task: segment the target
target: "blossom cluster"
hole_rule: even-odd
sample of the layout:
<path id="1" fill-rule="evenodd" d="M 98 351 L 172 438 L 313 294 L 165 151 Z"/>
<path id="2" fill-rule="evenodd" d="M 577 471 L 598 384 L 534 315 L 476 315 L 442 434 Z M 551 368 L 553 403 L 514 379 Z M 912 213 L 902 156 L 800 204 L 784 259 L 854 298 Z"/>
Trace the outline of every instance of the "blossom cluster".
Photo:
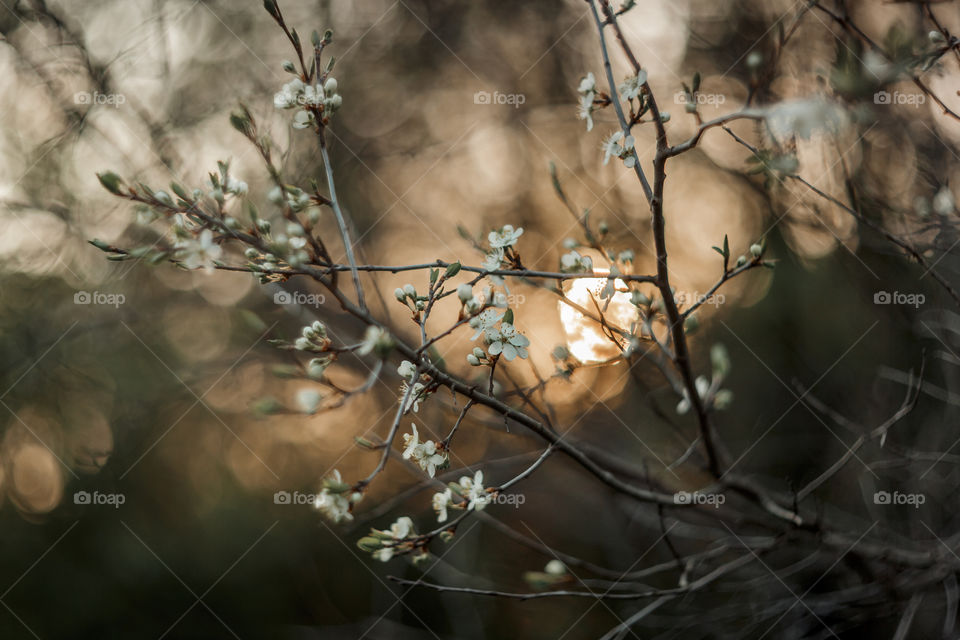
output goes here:
<path id="1" fill-rule="evenodd" d="M 192 270 L 202 268 L 208 273 L 212 273 L 222 255 L 222 248 L 214 241 L 213 232 L 209 229 L 203 229 L 197 236 L 189 235 L 180 239 L 174 246 L 175 251 L 174 256 L 188 269 Z"/>
<path id="2" fill-rule="evenodd" d="M 595 78 L 592 72 L 588 72 L 586 76 L 581 79 L 578 88 L 578 93 L 580 97 L 578 112 L 578 117 L 587 122 L 587 131 L 591 131 L 594 125 L 592 115 L 595 108 L 594 103 L 597 91 Z"/>
<path id="3" fill-rule="evenodd" d="M 505 313 L 498 313 L 496 309 L 487 309 L 471 319 L 469 323 L 476 331 L 470 340 L 474 340 L 482 336 L 483 340 L 487 346 L 487 354 L 492 357 L 502 355 L 506 360 L 510 361 L 517 357 L 528 358 L 528 352 L 526 348 L 530 343 L 529 339 L 517 331 L 512 322 L 513 318 L 512 310 Z M 469 355 L 468 360 L 472 365 L 473 363 Z M 470 356 L 477 357 L 474 352 Z"/>
<path id="4" fill-rule="evenodd" d="M 733 402 L 733 392 L 727 389 L 721 389 L 720 385 L 730 370 L 730 361 L 726 348 L 720 344 L 716 344 L 711 349 L 712 377 L 710 381 L 704 376 L 698 376 L 695 381 L 695 385 L 698 395 L 705 404 L 721 410 L 726 408 Z M 683 396 L 676 408 L 678 414 L 686 414 L 692 406 L 688 391 L 684 388 Z"/>
<path id="5" fill-rule="evenodd" d="M 418 412 L 422 401 L 426 400 L 432 392 L 422 380 L 417 371 L 417 367 L 410 361 L 404 359 L 397 369 L 398 374 L 404 379 L 400 387 L 401 399 L 407 398 L 402 410 L 403 413 L 407 413 L 412 409 L 414 413 Z"/>
<path id="6" fill-rule="evenodd" d="M 328 77 L 324 82 L 313 85 L 304 83 L 300 78 L 295 78 L 286 84 L 274 95 L 274 106 L 279 109 L 289 109 L 298 108 L 293 119 L 293 128 L 304 129 L 315 125 L 314 110 L 319 110 L 327 114 L 334 113 L 342 104 L 342 97 L 337 93 L 338 83 L 334 77 Z"/>
<path id="7" fill-rule="evenodd" d="M 335 523 L 353 520 L 352 507 L 362 499 L 363 494 L 357 491 L 352 491 L 351 486 L 343 482 L 340 472 L 334 469 L 330 475 L 325 479 L 320 493 L 316 496 L 314 505 L 322 514 Z"/>
<path id="8" fill-rule="evenodd" d="M 477 470 L 473 477 L 465 476 L 461 477 L 457 483 L 450 483 L 445 491 L 435 493 L 432 499 L 433 508 L 438 517 L 438 522 L 443 523 L 448 519 L 448 508 L 452 507 L 457 509 L 482 510 L 493 501 L 493 494 L 483 486 L 483 470 Z M 464 501 L 460 504 L 454 501 L 454 495 L 461 497 Z"/>
<path id="9" fill-rule="evenodd" d="M 431 440 L 420 441 L 418 431 L 415 424 L 411 424 L 412 433 L 403 435 L 405 446 L 402 456 L 404 459 L 411 460 L 418 464 L 423 471 L 427 472 L 430 477 L 435 477 L 437 469 L 445 468 L 449 463 L 449 454 L 441 446 Z"/>

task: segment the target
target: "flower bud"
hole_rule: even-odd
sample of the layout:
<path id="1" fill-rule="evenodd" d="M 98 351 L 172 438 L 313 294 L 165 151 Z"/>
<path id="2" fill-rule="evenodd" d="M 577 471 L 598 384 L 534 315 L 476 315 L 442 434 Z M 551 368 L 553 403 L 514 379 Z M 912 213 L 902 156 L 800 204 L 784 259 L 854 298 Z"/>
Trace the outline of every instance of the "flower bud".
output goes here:
<path id="1" fill-rule="evenodd" d="M 328 77 L 323 86 L 324 90 L 327 94 L 334 94 L 337 92 L 338 84 L 337 80 L 333 77 Z"/>
<path id="2" fill-rule="evenodd" d="M 762 245 L 756 243 L 751 245 L 750 250 L 751 254 L 756 258 L 758 258 L 763 254 L 763 249 Z"/>
<path id="3" fill-rule="evenodd" d="M 406 284 L 403 288 L 404 293 L 408 296 L 412 297 L 416 297 L 416 290 L 412 284 Z"/>
<path id="4" fill-rule="evenodd" d="M 395 288 L 394 294 L 398 301 L 405 302 L 406 298 L 406 294 L 402 288 Z"/>
<path id="5" fill-rule="evenodd" d="M 465 303 L 472 299 L 473 295 L 472 287 L 468 284 L 465 283 L 458 286 L 457 291 L 457 295 L 461 302 Z"/>

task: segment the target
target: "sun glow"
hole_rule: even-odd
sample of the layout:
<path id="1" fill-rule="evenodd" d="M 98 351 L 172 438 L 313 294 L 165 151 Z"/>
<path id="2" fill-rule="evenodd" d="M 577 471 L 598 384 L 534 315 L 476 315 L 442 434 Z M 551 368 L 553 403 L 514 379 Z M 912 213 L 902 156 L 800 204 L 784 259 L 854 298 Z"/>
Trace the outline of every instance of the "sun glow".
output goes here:
<path id="1" fill-rule="evenodd" d="M 562 300 L 558 302 L 561 322 L 566 336 L 568 349 L 571 354 L 586 365 L 608 361 L 620 355 L 621 351 L 608 337 L 599 323 Z M 627 332 L 637 316 L 636 308 L 631 302 L 630 294 L 626 283 L 620 279 L 614 279 L 615 291 L 609 300 L 600 299 L 600 295 L 609 280 L 605 278 L 581 278 L 572 281 L 565 293 L 570 301 L 599 317 L 597 307 L 601 310 L 606 321 Z"/>

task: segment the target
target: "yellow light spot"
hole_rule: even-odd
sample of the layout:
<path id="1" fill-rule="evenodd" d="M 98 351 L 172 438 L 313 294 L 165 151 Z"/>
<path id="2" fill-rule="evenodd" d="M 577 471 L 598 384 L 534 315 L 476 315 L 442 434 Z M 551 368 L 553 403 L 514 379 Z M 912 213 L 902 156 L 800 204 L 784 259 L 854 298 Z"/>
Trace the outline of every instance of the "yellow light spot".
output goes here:
<path id="1" fill-rule="evenodd" d="M 609 300 L 601 299 L 600 294 L 609 281 L 605 278 L 581 278 L 572 281 L 566 292 L 567 298 L 580 307 L 588 311 L 595 317 L 599 317 L 598 306 L 607 322 L 627 332 L 637 317 L 636 307 L 630 302 L 630 294 L 625 282 L 620 279 L 614 279 L 615 291 Z M 561 321 L 566 337 L 569 353 L 585 364 L 590 364 L 608 361 L 620 355 L 622 350 L 607 336 L 599 323 L 561 300 L 558 302 Z"/>

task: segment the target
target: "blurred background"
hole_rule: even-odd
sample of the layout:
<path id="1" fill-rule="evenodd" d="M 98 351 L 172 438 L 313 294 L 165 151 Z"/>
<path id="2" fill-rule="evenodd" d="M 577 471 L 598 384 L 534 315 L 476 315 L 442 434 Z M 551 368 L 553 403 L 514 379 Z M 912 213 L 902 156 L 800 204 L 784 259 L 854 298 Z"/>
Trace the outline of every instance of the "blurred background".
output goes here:
<path id="1" fill-rule="evenodd" d="M 275 492 L 314 494 L 331 467 L 353 482 L 371 471 L 377 456 L 354 445 L 354 436 L 385 436 L 401 384 L 393 363 L 370 394 L 314 415 L 298 414 L 295 399 L 307 383 L 275 375 L 289 360 L 266 340 L 294 336 L 305 323 L 321 318 L 337 340 L 351 343 L 363 332 L 331 301 L 300 307 L 273 304 L 277 286 L 262 287 L 246 274 L 185 272 L 171 266 L 109 261 L 88 240 L 131 246 L 146 236 L 131 205 L 105 193 L 94 173 L 109 170 L 163 189 L 172 181 L 201 188 L 220 159 L 250 186 L 250 199 L 268 213 L 270 183 L 255 151 L 229 124 L 229 112 L 243 102 L 272 136 L 290 181 L 305 187 L 323 172 L 314 136 L 292 130 L 272 97 L 289 78 L 280 66 L 293 52 L 259 2 L 152 0 L 4 0 L 0 9 L 0 211 L 0 635 L 4 638 L 434 638 L 598 637 L 640 607 L 634 602 L 482 599 L 397 587 L 387 574 L 416 578 L 424 570 L 401 560 L 377 564 L 353 545 L 369 526 L 385 528 L 400 514 L 431 523 L 430 490 L 416 473 L 395 462 L 378 478 L 349 527 L 332 527 L 306 504 L 276 504 Z M 595 29 L 583 1 L 286 1 L 280 7 L 302 34 L 331 27 L 342 108 L 329 131 L 334 174 L 365 264 L 483 260 L 456 226 L 478 237 L 507 223 L 525 228 L 519 247 L 526 266 L 556 271 L 564 240 L 581 232 L 551 187 L 550 161 L 572 202 L 609 226 L 608 246 L 635 252 L 635 273 L 654 273 L 649 213 L 635 176 L 616 162 L 602 165 L 601 140 L 617 128 L 611 110 L 597 112 L 592 132 L 576 117 L 577 83 L 586 72 L 603 73 Z M 717 417 L 720 430 L 741 468 L 788 492 L 819 476 L 857 436 L 797 399 L 805 390 L 857 424 L 872 428 L 892 415 L 906 393 L 905 380 L 926 361 L 924 394 L 890 438 L 924 451 L 950 452 L 956 440 L 960 317 L 952 300 L 924 269 L 875 231 L 794 181 L 771 185 L 749 172 L 751 151 L 716 129 L 694 151 L 671 162 L 665 193 L 672 280 L 680 292 L 705 293 L 722 271 L 714 246 L 727 234 L 734 257 L 763 237 L 776 270 L 751 269 L 703 307 L 692 343 L 697 370 L 709 371 L 709 347 L 723 342 L 731 353 L 733 406 Z M 894 99 L 878 102 L 861 71 L 885 64 L 845 37 L 825 14 L 791 1 L 643 0 L 621 18 L 678 142 L 696 131 L 679 91 L 699 71 L 705 120 L 753 104 L 824 95 L 844 106 L 849 122 L 833 135 L 794 140 L 798 174 L 921 250 L 944 278 L 958 286 L 954 195 L 960 187 L 959 125 L 909 82 L 883 85 Z M 573 438 L 626 462 L 634 472 L 693 487 L 704 478 L 666 472 L 697 433 L 693 418 L 675 413 L 677 399 L 652 365 L 590 366 L 545 387 L 544 398 Z M 558 456 L 521 486 L 525 504 L 490 507 L 490 516 L 535 540 L 616 570 L 668 561 L 656 513 L 619 497 Z M 850 466 L 816 499 L 846 513 L 854 528 L 882 519 L 892 539 L 948 537 L 956 528 L 956 459 L 932 456 L 920 465 Z M 744 581 L 712 595 L 678 601 L 645 619 L 636 637 L 788 637 L 819 637 L 801 607 L 750 628 L 751 584 Z M 524 571 L 541 571 L 549 559 L 486 523 L 470 522 L 428 574 L 433 582 L 527 591 Z M 458 436 L 457 456 L 499 482 L 524 469 L 541 445 L 488 412 L 475 411 Z M 552 349 L 566 340 L 554 295 L 519 283 L 511 286 L 518 327 L 531 339 L 530 360 L 506 368 L 519 385 L 553 373 Z M 845 2 L 852 20 L 875 42 L 922 50 L 933 26 L 920 3 Z M 844 637 L 890 636 L 899 616 L 879 602 L 854 613 L 820 613 Z M 385 274 L 364 280 L 386 297 L 371 304 L 405 337 L 417 332 L 390 292 L 408 282 L 425 289 L 425 274 Z M 923 77 L 947 106 L 958 110 L 958 56 L 945 55 Z M 459 410 L 448 394 L 438 393 L 414 419 L 423 433 L 443 437 Z M 921 487 L 929 499 L 920 507 L 877 508 L 870 497 L 879 489 Z M 463 358 L 472 345 L 465 330 L 441 344 L 452 371 L 473 376 Z M 342 360 L 329 373 L 344 388 L 362 384 L 372 361 Z M 939 637 L 943 616 L 932 601 L 911 637 Z M 755 147 L 770 141 L 755 122 L 737 122 L 730 129 Z M 960 30 L 957 2 L 930 5 L 945 29 Z M 923 304 L 876 304 L 880 292 L 923 295 Z M 726 623 L 704 630 L 691 612 L 712 610 Z M 652 129 L 636 133 L 641 159 L 653 158 Z M 786 48 L 777 48 L 778 24 L 795 29 Z M 455 321 L 456 309 L 439 309 L 435 328 Z M 816 593 L 846 585 L 833 577 L 817 582 Z M 613 51 L 615 77 L 628 75 L 624 58 Z M 884 459 L 884 451 L 869 450 L 865 464 Z M 306 282 L 285 286 L 320 295 Z M 344 260 L 332 225 L 329 243 Z"/>

